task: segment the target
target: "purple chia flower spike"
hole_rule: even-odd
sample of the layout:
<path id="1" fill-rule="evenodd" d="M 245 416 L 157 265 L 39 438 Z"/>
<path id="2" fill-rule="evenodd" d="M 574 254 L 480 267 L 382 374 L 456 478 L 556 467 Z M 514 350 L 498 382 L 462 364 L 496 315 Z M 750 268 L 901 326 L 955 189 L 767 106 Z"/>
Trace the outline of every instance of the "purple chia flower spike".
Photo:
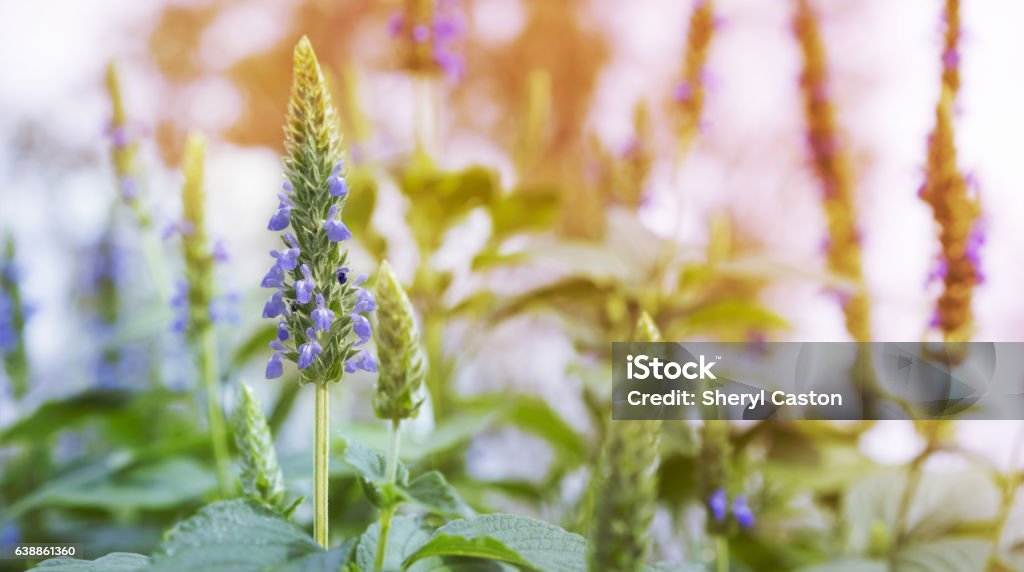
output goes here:
<path id="1" fill-rule="evenodd" d="M 314 362 L 321 352 L 322 348 L 318 342 L 316 332 L 311 328 L 306 329 L 307 342 L 301 345 L 299 349 L 300 356 L 298 362 L 298 368 L 304 369 L 310 366 Z"/>
<path id="2" fill-rule="evenodd" d="M 329 210 L 326 221 L 322 224 L 330 241 L 335 242 L 343 241 L 349 239 L 352 235 L 350 231 L 342 221 L 337 220 L 338 210 L 338 205 L 332 205 Z"/>
<path id="3" fill-rule="evenodd" d="M 312 294 L 315 286 L 311 272 L 307 264 L 302 264 L 300 271 L 302 272 L 303 278 L 295 283 L 296 299 L 300 304 L 307 304 L 312 298 Z"/>
<path id="4" fill-rule="evenodd" d="M 373 356 L 366 349 L 360 349 L 353 357 L 346 361 L 344 370 L 348 373 L 353 373 L 358 370 L 362 370 L 368 372 L 373 373 L 377 372 L 378 368 L 377 363 Z"/>

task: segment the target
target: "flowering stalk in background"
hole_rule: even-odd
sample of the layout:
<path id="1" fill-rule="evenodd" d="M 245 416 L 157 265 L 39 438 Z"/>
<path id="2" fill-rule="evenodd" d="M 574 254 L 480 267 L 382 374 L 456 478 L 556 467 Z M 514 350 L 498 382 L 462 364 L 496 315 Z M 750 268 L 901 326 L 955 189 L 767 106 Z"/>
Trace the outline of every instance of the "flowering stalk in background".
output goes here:
<path id="1" fill-rule="evenodd" d="M 465 34 L 465 24 L 459 0 L 405 0 L 403 9 L 395 12 L 389 22 L 389 34 L 400 42 L 401 55 L 403 68 L 414 73 L 429 75 L 440 73 L 452 81 L 460 80 L 464 72 L 464 61 L 456 46 Z"/>
<path id="2" fill-rule="evenodd" d="M 113 229 L 108 228 L 103 234 L 93 250 L 87 285 L 95 311 L 95 320 L 100 331 L 105 335 L 116 326 L 120 313 L 120 297 L 119 280 L 122 264 Z M 117 383 L 119 365 L 121 361 L 121 350 L 110 343 L 105 343 L 97 364 L 97 381 L 102 386 L 110 386 Z"/>
<path id="3" fill-rule="evenodd" d="M 204 165 L 205 143 L 199 135 L 191 134 L 186 143 L 183 168 L 185 182 L 182 189 L 183 225 L 188 231 L 182 233 L 181 241 L 183 252 L 185 280 L 172 302 L 179 314 L 174 326 L 185 334 L 195 356 L 206 395 L 208 421 L 217 473 L 222 492 L 226 497 L 231 494 L 233 487 L 230 472 L 228 441 L 224 418 L 219 402 L 220 385 L 216 341 L 210 310 L 213 303 L 214 283 L 214 253 L 207 238 L 205 217 Z"/>
<path id="4" fill-rule="evenodd" d="M 138 142 L 141 132 L 139 126 L 128 119 L 116 66 L 111 61 L 106 68 L 106 85 L 111 104 L 112 113 L 108 131 L 111 142 L 111 159 L 114 169 L 119 197 L 130 209 L 140 229 L 144 231 L 141 244 L 151 278 L 161 300 L 167 301 L 166 277 L 162 264 L 163 257 L 161 253 L 158 237 L 153 234 L 153 219 L 151 214 L 142 203 L 142 175 L 138 159 Z"/>
<path id="5" fill-rule="evenodd" d="M 678 155 L 681 159 L 686 154 L 699 131 L 704 104 L 706 87 L 706 67 L 710 46 L 717 24 L 714 12 L 713 0 L 698 0 L 690 16 L 681 79 L 676 85 L 673 94 L 673 99 L 678 107 L 679 121 L 679 146 Z"/>
<path id="6" fill-rule="evenodd" d="M 361 302 L 359 284 L 366 279 L 364 274 L 352 280 L 350 267 L 346 266 L 348 252 L 340 245 L 352 235 L 341 219 L 348 191 L 341 151 L 341 137 L 337 116 L 320 67 L 310 42 L 304 36 L 294 49 L 293 80 L 285 130 L 285 165 L 287 180 L 279 197 L 279 204 L 268 224 L 269 230 L 282 232 L 282 250 L 271 253 L 275 260 L 260 285 L 275 290 L 266 303 L 263 312 L 264 318 L 279 319 L 277 339 L 271 345 L 275 351 L 267 364 L 266 377 L 275 378 L 283 374 L 283 360 L 295 362 L 300 370 L 302 383 L 314 383 L 316 390 L 314 465 L 314 537 L 324 547 L 328 542 L 327 519 L 328 465 L 328 383 L 339 381 L 345 372 L 376 371 L 376 360 L 362 345 L 371 338 L 370 324 L 365 315 L 371 309 Z"/>
<path id="7" fill-rule="evenodd" d="M 807 142 L 812 157 L 814 170 L 821 184 L 823 205 L 828 229 L 827 254 L 829 270 L 854 284 L 855 292 L 840 296 L 847 330 L 855 342 L 869 341 L 871 334 L 869 304 L 862 273 L 860 234 L 857 227 L 857 216 L 850 160 L 841 145 L 833 104 L 829 96 L 826 53 L 820 33 L 817 17 L 809 5 L 809 0 L 796 0 L 793 28 L 803 54 L 803 69 L 800 80 L 807 130 Z"/>
<path id="8" fill-rule="evenodd" d="M 241 480 L 243 492 L 248 496 L 278 510 L 287 509 L 283 504 L 286 491 L 283 476 L 274 447 L 270 430 L 259 403 L 248 386 L 242 383 L 239 390 L 239 402 L 236 408 L 235 419 L 235 441 L 241 462 Z"/>
<path id="9" fill-rule="evenodd" d="M 0 261 L 0 353 L 6 374 L 11 383 L 13 396 L 18 399 L 25 394 L 28 388 L 28 361 L 24 332 L 28 313 L 21 294 L 19 270 L 16 264 L 16 245 L 13 236 L 8 234 L 5 239 L 4 247 Z"/>
<path id="10" fill-rule="evenodd" d="M 598 493 L 594 500 L 596 504 L 590 526 L 591 551 L 589 570 L 639 571 L 644 569 L 650 546 L 649 528 L 654 516 L 658 490 L 657 471 L 662 423 L 656 420 L 646 421 L 611 421 L 595 477 Z M 638 342 L 660 342 L 660 333 L 649 316 L 643 312 L 638 322 L 634 340 Z"/>
<path id="11" fill-rule="evenodd" d="M 929 137 L 925 180 L 919 192 L 920 197 L 931 207 L 934 219 L 938 226 L 941 250 L 937 275 L 943 281 L 943 290 L 939 296 L 931 326 L 939 328 L 946 342 L 965 342 L 970 339 L 973 329 L 972 304 L 973 290 L 983 279 L 980 263 L 980 250 L 985 240 L 985 230 L 980 217 L 981 212 L 979 199 L 971 190 L 967 179 L 958 169 L 953 117 L 957 91 L 959 87 L 959 1 L 947 0 L 945 9 L 946 29 L 942 61 L 943 65 L 942 90 L 935 114 L 935 125 Z"/>
<path id="12" fill-rule="evenodd" d="M 378 306 L 369 292 L 359 289 L 357 303 L 366 311 L 371 311 L 377 306 L 377 318 L 376 339 L 380 360 L 379 372 L 373 404 L 376 415 L 382 419 L 390 420 L 390 440 L 386 469 L 386 483 L 394 485 L 398 461 L 400 421 L 414 417 L 423 403 L 417 396 L 423 386 L 426 375 L 426 365 L 412 304 L 388 262 L 384 260 L 379 269 L 376 281 Z M 375 559 L 375 569 L 380 570 L 383 565 L 390 526 L 395 509 L 395 504 L 387 504 L 381 508 L 379 539 Z"/>

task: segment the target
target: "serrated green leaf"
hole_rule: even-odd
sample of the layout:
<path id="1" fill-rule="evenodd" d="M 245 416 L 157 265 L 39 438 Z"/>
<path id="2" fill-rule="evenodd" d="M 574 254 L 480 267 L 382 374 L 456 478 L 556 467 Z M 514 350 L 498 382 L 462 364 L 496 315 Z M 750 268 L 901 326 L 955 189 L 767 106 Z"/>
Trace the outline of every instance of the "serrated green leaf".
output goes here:
<path id="1" fill-rule="evenodd" d="M 128 553 L 112 553 L 92 561 L 67 558 L 57 558 L 44 561 L 32 570 L 44 570 L 50 572 L 137 572 L 145 569 L 149 562 L 149 557 L 140 554 Z"/>
<path id="2" fill-rule="evenodd" d="M 387 459 L 383 453 L 358 441 L 342 436 L 339 440 L 339 454 L 343 462 L 355 470 L 360 477 L 378 487 L 387 481 L 386 473 Z M 396 476 L 396 483 L 403 486 L 409 483 L 408 469 L 399 463 Z"/>
<path id="3" fill-rule="evenodd" d="M 401 488 L 410 500 L 428 512 L 449 518 L 466 518 L 474 516 L 475 512 L 462 500 L 458 493 L 439 471 L 430 471 L 419 476 L 412 480 L 407 487 Z"/>
<path id="4" fill-rule="evenodd" d="M 583 538 L 551 524 L 529 518 L 505 514 L 494 514 L 450 522 L 438 529 L 427 543 L 405 560 L 407 570 L 421 559 L 445 556 L 476 557 L 497 559 L 530 569 L 545 572 L 580 572 L 586 570 L 586 558 L 587 544 Z"/>
<path id="5" fill-rule="evenodd" d="M 319 552 L 304 557 L 281 565 L 269 568 L 264 572 L 339 572 L 345 564 L 351 561 L 357 541 L 355 538 L 350 538 L 339 547 L 327 551 Z"/>
<path id="6" fill-rule="evenodd" d="M 198 514 L 178 524 L 166 534 L 164 540 L 152 558 L 151 571 L 182 572 L 246 572 L 271 568 L 302 559 L 322 551 L 318 544 L 303 529 L 255 501 L 238 499 L 211 504 L 200 510 Z"/>

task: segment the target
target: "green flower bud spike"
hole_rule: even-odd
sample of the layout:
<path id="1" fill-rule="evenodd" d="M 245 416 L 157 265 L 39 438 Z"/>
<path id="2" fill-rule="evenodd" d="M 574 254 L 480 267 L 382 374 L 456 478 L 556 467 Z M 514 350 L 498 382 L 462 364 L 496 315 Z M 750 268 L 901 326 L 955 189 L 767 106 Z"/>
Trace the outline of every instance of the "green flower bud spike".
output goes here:
<path id="1" fill-rule="evenodd" d="M 644 569 L 650 546 L 648 530 L 654 516 L 657 492 L 657 471 L 661 421 L 612 420 L 609 425 L 596 479 L 600 492 L 596 497 L 596 504 L 591 521 L 590 539 L 591 549 L 589 568 L 592 572 L 637 572 Z M 660 333 L 649 316 L 643 312 L 638 322 L 633 340 L 640 342 L 660 342 Z"/>
<path id="2" fill-rule="evenodd" d="M 422 399 L 417 400 L 416 395 L 423 385 L 426 373 L 426 366 L 412 305 L 406 293 L 399 283 L 389 263 L 384 260 L 379 269 L 376 281 L 378 323 L 376 330 L 379 359 L 379 373 L 373 405 L 378 418 L 397 421 L 414 417 L 422 403 Z"/>
<path id="3" fill-rule="evenodd" d="M 235 415 L 235 440 L 241 462 L 241 483 L 244 494 L 278 510 L 282 509 L 285 495 L 285 489 L 282 471 L 279 465 L 269 428 L 259 403 L 248 386 L 240 383 L 239 400 Z"/>
<path id="4" fill-rule="evenodd" d="M 376 281 L 378 323 L 376 329 L 376 340 L 379 357 L 379 373 L 373 405 L 377 416 L 391 421 L 389 446 L 386 469 L 386 476 L 389 484 L 394 484 L 398 458 L 400 421 L 415 416 L 423 401 L 416 398 L 426 378 L 426 365 L 412 305 L 388 262 L 384 260 L 379 269 Z M 381 508 L 380 531 L 374 569 L 380 570 L 383 564 L 390 525 L 395 510 L 395 506 L 385 506 Z"/>
<path id="5" fill-rule="evenodd" d="M 25 326 L 27 319 L 27 311 L 22 297 L 19 273 L 16 263 L 16 245 L 13 235 L 7 233 L 0 256 L 0 365 L 11 383 L 13 396 L 18 400 L 28 391 L 28 359 L 25 341 Z"/>

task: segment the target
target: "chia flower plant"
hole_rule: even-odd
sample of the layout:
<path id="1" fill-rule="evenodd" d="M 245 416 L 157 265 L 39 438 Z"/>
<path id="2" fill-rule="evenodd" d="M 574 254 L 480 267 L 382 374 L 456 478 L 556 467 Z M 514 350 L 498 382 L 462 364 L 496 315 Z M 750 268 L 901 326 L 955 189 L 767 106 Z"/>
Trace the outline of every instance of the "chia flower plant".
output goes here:
<path id="1" fill-rule="evenodd" d="M 706 69 L 710 46 L 719 23 L 715 17 L 713 0 L 698 0 L 693 9 L 689 22 L 681 78 L 675 86 L 672 97 L 678 111 L 679 119 L 679 156 L 685 155 L 700 129 L 701 118 L 705 102 L 707 73 Z"/>
<path id="2" fill-rule="evenodd" d="M 662 422 L 658 420 L 612 420 L 610 424 L 595 479 L 598 493 L 589 532 L 591 544 L 589 570 L 596 572 L 607 570 L 636 571 L 644 569 L 650 548 L 650 538 L 648 531 L 653 520 L 657 498 L 657 470 Z M 660 333 L 650 317 L 644 312 L 638 321 L 634 340 L 638 342 L 660 342 Z"/>
<path id="3" fill-rule="evenodd" d="M 105 80 L 111 104 L 112 115 L 107 131 L 111 146 L 111 159 L 114 169 L 120 199 L 131 208 L 140 226 L 145 228 L 151 225 L 152 219 L 141 203 L 141 171 L 138 160 L 139 137 L 142 131 L 140 127 L 129 120 L 125 108 L 118 71 L 115 65 L 112 61 L 107 65 Z"/>
<path id="4" fill-rule="evenodd" d="M 0 259 L 0 354 L 7 377 L 10 381 L 13 396 L 20 399 L 28 390 L 28 358 L 25 341 L 25 327 L 28 316 L 28 312 L 22 296 L 19 269 L 16 262 L 16 244 L 12 235 L 8 234 L 5 239 Z"/>
<path id="5" fill-rule="evenodd" d="M 277 336 L 271 345 L 274 350 L 265 370 L 267 379 L 282 376 L 284 360 L 297 364 L 302 384 L 314 384 L 316 393 L 314 464 L 314 537 L 322 545 L 327 546 L 328 396 L 328 384 L 358 370 L 374 372 L 378 368 L 373 355 L 363 346 L 372 336 L 366 315 L 372 308 L 361 302 L 360 285 L 367 275 L 355 275 L 347 265 L 348 252 L 342 244 L 352 236 L 341 217 L 349 190 L 345 175 L 338 119 L 319 64 L 309 40 L 303 37 L 295 47 L 292 86 L 285 129 L 285 182 L 278 196 L 279 203 L 268 223 L 269 230 L 281 233 L 282 248 L 271 252 L 274 261 L 260 285 L 274 291 L 264 306 L 263 317 L 278 320 Z"/>
<path id="6" fill-rule="evenodd" d="M 846 327 L 853 340 L 860 342 L 869 341 L 871 334 L 869 302 L 864 285 L 861 257 L 861 236 L 859 231 L 850 158 L 841 141 L 833 103 L 830 96 L 826 52 L 819 28 L 818 19 L 807 0 L 795 0 L 796 7 L 793 18 L 793 29 L 803 56 L 803 68 L 800 78 L 800 90 L 802 94 L 807 131 L 806 137 L 814 171 L 820 183 L 828 231 L 825 250 L 829 269 L 853 284 L 854 292 L 840 295 Z"/>
<path id="7" fill-rule="evenodd" d="M 980 250 L 985 241 L 985 230 L 981 216 L 980 202 L 968 179 L 960 170 L 958 164 L 953 118 L 959 84 L 959 39 L 961 35 L 958 0 L 947 0 L 945 7 L 946 27 L 943 46 L 941 92 L 935 113 L 935 125 L 928 139 L 925 179 L 919 191 L 920 198 L 929 205 L 939 230 L 940 254 L 936 275 L 943 283 L 930 326 L 939 329 L 947 342 L 968 342 L 973 332 L 972 300 L 974 288 L 983 281 L 980 256 Z"/>
<path id="8" fill-rule="evenodd" d="M 214 458 L 222 493 L 229 497 L 233 488 L 230 473 L 230 460 L 226 427 L 219 401 L 220 387 L 220 375 L 217 359 L 217 345 L 211 308 L 215 306 L 215 288 L 214 269 L 217 255 L 207 236 L 205 213 L 204 166 L 205 144 L 200 135 L 192 134 L 187 140 L 184 154 L 182 195 L 183 217 L 181 240 L 185 280 L 179 283 L 178 292 L 171 302 L 178 315 L 174 321 L 173 327 L 184 334 L 195 356 L 207 403 L 207 415 Z"/>

